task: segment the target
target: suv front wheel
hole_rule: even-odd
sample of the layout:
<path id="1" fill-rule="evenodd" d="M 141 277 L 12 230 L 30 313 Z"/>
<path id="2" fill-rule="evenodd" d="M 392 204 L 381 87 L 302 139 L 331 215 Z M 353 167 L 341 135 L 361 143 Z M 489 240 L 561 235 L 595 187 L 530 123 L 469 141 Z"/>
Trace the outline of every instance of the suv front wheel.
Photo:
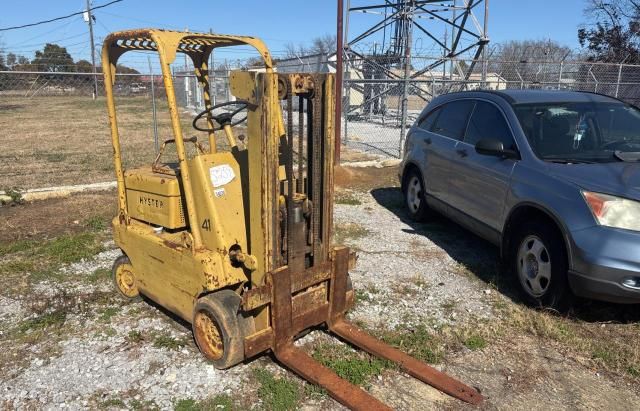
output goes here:
<path id="1" fill-rule="evenodd" d="M 524 224 L 518 231 L 512 243 L 511 253 L 513 270 L 516 274 L 519 286 L 524 298 L 530 305 L 561 309 L 569 303 L 570 296 L 567 278 L 567 258 L 565 248 L 560 236 L 544 222 L 538 221 L 531 221 Z"/>

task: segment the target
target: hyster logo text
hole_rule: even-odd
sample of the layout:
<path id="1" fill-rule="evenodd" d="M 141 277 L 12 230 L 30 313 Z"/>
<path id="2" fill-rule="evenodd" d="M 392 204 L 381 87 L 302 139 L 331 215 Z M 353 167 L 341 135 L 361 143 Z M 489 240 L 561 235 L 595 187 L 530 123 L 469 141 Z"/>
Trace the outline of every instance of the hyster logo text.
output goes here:
<path id="1" fill-rule="evenodd" d="M 140 196 L 139 200 L 140 204 L 146 205 L 150 207 L 161 208 L 163 208 L 164 204 L 165 203 L 161 200 L 151 198 L 142 196 Z"/>

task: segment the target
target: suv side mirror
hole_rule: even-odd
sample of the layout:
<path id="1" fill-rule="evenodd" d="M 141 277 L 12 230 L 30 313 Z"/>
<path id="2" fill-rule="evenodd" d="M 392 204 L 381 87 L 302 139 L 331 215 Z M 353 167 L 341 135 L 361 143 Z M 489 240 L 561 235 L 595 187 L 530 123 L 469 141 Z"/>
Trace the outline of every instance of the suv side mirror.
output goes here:
<path id="1" fill-rule="evenodd" d="M 500 140 L 493 138 L 485 138 L 478 141 L 475 146 L 475 149 L 478 154 L 498 157 L 503 158 L 515 159 L 519 158 L 517 151 L 509 150 L 504 148 L 504 144 Z"/>

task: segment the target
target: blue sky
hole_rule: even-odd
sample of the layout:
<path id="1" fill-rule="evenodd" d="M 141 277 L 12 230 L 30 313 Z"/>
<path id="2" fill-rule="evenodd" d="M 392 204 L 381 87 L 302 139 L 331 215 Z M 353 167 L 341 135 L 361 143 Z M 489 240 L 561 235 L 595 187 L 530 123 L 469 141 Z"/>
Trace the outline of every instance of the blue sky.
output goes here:
<path id="1" fill-rule="evenodd" d="M 307 43 L 314 37 L 335 32 L 336 5 L 334 1 L 320 0 L 291 1 L 277 0 L 211 0 L 207 1 L 151 0 L 126 0 L 95 12 L 97 20 L 95 29 L 98 42 L 109 32 L 128 28 L 152 26 L 184 30 L 203 31 L 212 30 L 223 33 L 255 35 L 263 39 L 276 54 L 283 51 L 285 43 Z M 490 0 L 489 35 L 493 44 L 512 39 L 537 39 L 550 38 L 574 48 L 578 48 L 577 35 L 578 26 L 586 20 L 583 11 L 585 0 Z M 32 57 L 35 50 L 40 49 L 45 42 L 54 42 L 66 46 L 75 59 L 88 58 L 89 52 L 87 26 L 80 15 L 69 19 L 24 29 L 0 32 L 0 41 L 6 50 Z M 51 18 L 83 10 L 85 0 L 31 0 L 26 1 L 5 1 L 0 16 L 0 27 L 18 25 Z M 351 20 L 351 35 L 361 31 L 376 21 L 376 16 L 357 16 Z M 93 6 L 104 4 L 110 0 L 93 0 Z M 352 5 L 366 4 L 366 0 L 352 0 Z M 239 58 L 238 54 L 229 54 L 227 58 Z M 382 3 L 374 0 L 368 3 Z"/>

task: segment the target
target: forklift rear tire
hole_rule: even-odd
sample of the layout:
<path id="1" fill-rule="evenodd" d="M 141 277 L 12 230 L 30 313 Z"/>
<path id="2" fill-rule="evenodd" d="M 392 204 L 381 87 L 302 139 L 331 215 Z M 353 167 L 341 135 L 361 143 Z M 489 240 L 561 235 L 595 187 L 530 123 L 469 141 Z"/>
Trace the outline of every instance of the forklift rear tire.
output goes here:
<path id="1" fill-rule="evenodd" d="M 138 289 L 136 283 L 135 275 L 130 260 L 126 255 L 122 255 L 115 260 L 112 269 L 112 279 L 116 288 L 121 296 L 131 301 L 137 301 L 142 300 Z"/>
<path id="2" fill-rule="evenodd" d="M 241 301 L 239 295 L 230 290 L 223 290 L 201 297 L 195 307 L 192 325 L 194 338 L 199 349 L 208 361 L 212 362 L 217 369 L 225 369 L 244 361 L 244 337 L 251 333 L 253 318 L 243 318 L 238 312 Z"/>

